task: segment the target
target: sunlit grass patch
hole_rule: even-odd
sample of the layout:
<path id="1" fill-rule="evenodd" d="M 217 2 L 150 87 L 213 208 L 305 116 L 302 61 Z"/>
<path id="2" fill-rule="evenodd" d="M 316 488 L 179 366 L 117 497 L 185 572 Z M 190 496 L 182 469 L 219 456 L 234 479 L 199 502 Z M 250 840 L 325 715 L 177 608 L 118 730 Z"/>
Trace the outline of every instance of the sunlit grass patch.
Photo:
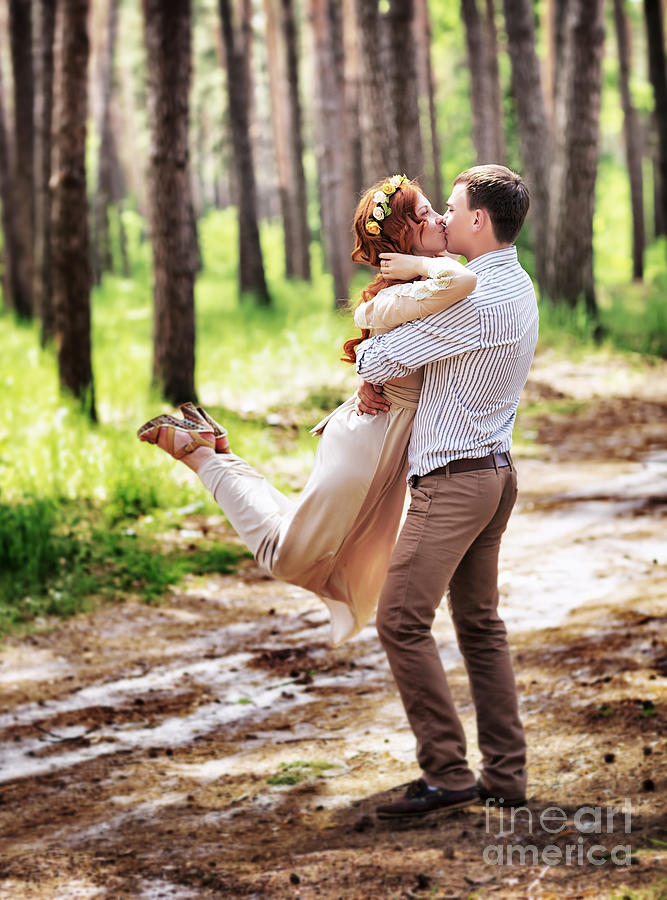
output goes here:
<path id="1" fill-rule="evenodd" d="M 108 529 L 101 511 L 88 504 L 62 503 L 35 498 L 26 498 L 12 504 L 0 504 L 0 636 L 49 616 L 68 616 L 104 600 L 134 597 L 151 603 L 158 602 L 170 586 L 176 584 L 185 574 L 228 573 L 236 570 L 240 559 L 250 555 L 241 546 L 203 540 L 193 547 L 166 546 L 149 527 Z"/>
<path id="2" fill-rule="evenodd" d="M 309 779 L 320 777 L 326 772 L 337 767 L 333 764 L 325 761 L 317 760 L 310 761 L 304 760 L 297 760 L 290 762 L 284 762 L 279 765 L 277 774 L 271 776 L 267 779 L 267 783 L 273 786 L 288 785 L 294 785 Z"/>

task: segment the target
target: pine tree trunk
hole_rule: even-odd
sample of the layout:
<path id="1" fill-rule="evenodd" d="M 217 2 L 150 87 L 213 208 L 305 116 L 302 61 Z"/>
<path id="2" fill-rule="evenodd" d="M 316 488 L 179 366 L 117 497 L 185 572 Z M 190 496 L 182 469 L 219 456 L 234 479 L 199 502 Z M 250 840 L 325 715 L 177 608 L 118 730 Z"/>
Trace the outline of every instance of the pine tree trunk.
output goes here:
<path id="1" fill-rule="evenodd" d="M 28 318 L 33 315 L 33 299 L 32 294 L 34 259 L 34 121 L 33 117 L 34 85 L 32 62 L 32 31 L 31 0 L 10 0 L 9 5 L 10 36 L 14 91 L 14 122 L 15 150 L 14 157 L 18 222 L 24 253 L 18 264 L 22 269 L 21 281 L 26 287 L 26 293 L 15 298 L 20 304 L 15 307 L 16 314 Z"/>
<path id="2" fill-rule="evenodd" d="M 119 0 L 108 0 L 108 17 L 105 32 L 106 40 L 101 52 L 99 80 L 100 84 L 101 106 L 99 115 L 98 130 L 99 139 L 97 188 L 94 204 L 93 273 L 95 283 L 99 284 L 103 273 L 113 271 L 113 262 L 109 231 L 109 210 L 112 200 L 112 185 L 114 146 L 111 117 L 111 104 L 116 37 L 117 33 Z"/>
<path id="3" fill-rule="evenodd" d="M 401 64 L 388 68 L 391 91 L 391 108 L 394 115 L 397 140 L 397 169 L 399 173 L 407 173 L 412 177 L 422 177 L 424 162 L 420 123 L 417 68 L 415 45 L 411 38 L 414 28 L 415 9 L 413 0 L 390 0 L 389 14 L 390 60 L 401 60 Z"/>
<path id="4" fill-rule="evenodd" d="M 351 268 L 350 258 L 351 236 L 349 206 L 351 195 L 347 178 L 348 171 L 345 158 L 346 140 L 345 131 L 344 78 L 341 63 L 342 27 L 340 5 L 334 0 L 310 0 L 310 8 L 314 46 L 316 87 L 315 92 L 315 149 L 317 158 L 323 245 L 328 266 L 333 273 L 335 306 L 345 306 Z"/>
<path id="5" fill-rule="evenodd" d="M 479 0 L 461 0 L 461 10 L 465 28 L 469 75 L 470 79 L 470 94 L 473 119 L 473 137 L 478 164 L 502 162 L 504 158 L 504 139 L 502 139 L 502 124 L 500 108 L 500 94 L 498 78 L 497 49 L 495 38 L 495 21 L 489 22 L 487 16 L 488 11 L 485 4 L 483 18 L 478 7 Z"/>
<path id="6" fill-rule="evenodd" d="M 637 112 L 632 102 L 630 90 L 630 43 L 629 24 L 624 0 L 614 0 L 614 14 L 619 60 L 619 84 L 624 114 L 624 132 L 628 172 L 630 185 L 633 229 L 633 277 L 640 281 L 643 277 L 643 264 L 645 244 L 641 134 Z"/>
<path id="7" fill-rule="evenodd" d="M 360 102 L 361 80 L 355 0 L 342 0 L 343 18 L 345 131 L 348 144 L 347 155 L 349 184 L 354 195 L 360 195 L 365 188 L 360 120 Z"/>
<path id="8" fill-rule="evenodd" d="M 304 151 L 302 115 L 299 88 L 299 65 L 296 21 L 293 0 L 282 0 L 282 27 L 286 56 L 287 90 L 287 106 L 290 127 L 288 131 L 289 143 L 289 166 L 292 191 L 293 216 L 295 224 L 295 248 L 294 252 L 295 276 L 309 281 L 311 276 L 310 265 L 310 232 L 308 219 L 307 187 L 303 159 Z"/>
<path id="9" fill-rule="evenodd" d="M 396 173 L 399 168 L 398 139 L 395 129 L 395 119 L 392 113 L 390 90 L 391 73 L 399 67 L 394 60 L 387 69 L 385 25 L 386 20 L 379 10 L 378 0 L 356 0 L 360 73 L 359 115 L 362 150 L 364 186 L 369 185 L 391 173 Z"/>
<path id="10" fill-rule="evenodd" d="M 664 37 L 664 16 L 659 0 L 644 0 L 644 9 L 646 25 L 649 63 L 649 76 L 653 87 L 654 99 L 654 119 L 657 136 L 657 192 L 659 201 L 656 207 L 656 234 L 667 234 L 667 76 Z"/>
<path id="11" fill-rule="evenodd" d="M 552 140 L 544 95 L 541 85 L 540 65 L 536 50 L 534 20 L 531 0 L 504 0 L 504 12 L 508 41 L 508 49 L 511 61 L 511 82 L 517 117 L 517 125 L 522 162 L 531 197 L 530 219 L 536 263 L 536 277 L 541 290 L 546 287 L 547 255 L 547 241 L 549 214 L 549 182 L 552 153 Z"/>
<path id="12" fill-rule="evenodd" d="M 485 0 L 486 5 L 485 22 L 486 68 L 486 77 L 489 93 L 489 119 L 491 131 L 490 137 L 494 154 L 494 163 L 505 164 L 506 158 L 505 141 L 503 124 L 502 103 L 498 59 L 498 46 L 496 22 L 496 13 L 494 0 Z"/>
<path id="13" fill-rule="evenodd" d="M 149 159 L 149 202 L 154 274 L 154 380 L 165 399 L 175 404 L 194 399 L 195 337 L 194 292 L 195 270 L 193 248 L 188 136 L 189 94 L 191 71 L 191 17 L 190 0 L 143 0 L 144 29 L 147 54 L 149 121 L 151 132 Z"/>
<path id="14" fill-rule="evenodd" d="M 1 76 L 0 78 L 0 200 L 2 211 L 3 259 L 4 266 L 3 295 L 5 311 L 9 309 L 18 310 L 26 308 L 29 302 L 28 286 L 24 282 L 25 272 L 20 263 L 24 255 L 22 238 L 18 225 L 17 201 L 10 158 L 9 142 L 4 107 L 4 99 Z"/>
<path id="15" fill-rule="evenodd" d="M 41 320 L 41 340 L 43 347 L 54 336 L 55 326 L 52 293 L 50 216 L 51 137 L 53 110 L 53 84 L 54 62 L 53 52 L 56 0 L 40 0 L 33 5 L 34 17 L 34 67 L 35 83 L 34 200 L 35 208 L 34 231 L 34 275 L 33 288 L 34 310 Z"/>
<path id="16" fill-rule="evenodd" d="M 87 111 L 87 72 L 89 45 L 87 30 L 88 0 L 61 0 L 57 8 L 55 46 L 54 105 L 52 147 L 52 264 L 56 341 L 61 386 L 77 398 L 85 412 L 95 421 L 96 417 L 91 357 L 90 312 L 90 276 L 85 154 Z"/>
<path id="17" fill-rule="evenodd" d="M 562 78 L 562 90 L 558 91 L 555 109 L 555 143 L 550 188 L 549 248 L 547 262 L 547 293 L 553 301 L 566 303 L 573 306 L 582 298 L 590 315 L 597 316 L 593 271 L 593 219 L 598 158 L 601 67 L 604 44 L 604 0 L 569 0 L 564 35 Z"/>
<path id="18" fill-rule="evenodd" d="M 225 59 L 227 74 L 227 94 L 233 153 L 239 228 L 239 285 L 241 294 L 247 293 L 252 294 L 259 305 L 268 306 L 271 302 L 265 278 L 257 215 L 257 194 L 248 109 L 250 98 L 247 70 L 248 62 L 244 57 L 241 36 L 234 25 L 230 0 L 219 0 L 220 17 L 225 50 Z"/>
<path id="19" fill-rule="evenodd" d="M 286 65 L 284 48 L 280 26 L 281 0 L 264 0 L 264 8 L 266 20 L 266 44 L 269 86 L 271 101 L 271 118 L 273 129 L 275 160 L 278 179 L 278 190 L 283 226 L 285 261 L 285 274 L 287 278 L 293 278 L 297 276 L 296 248 L 297 236 L 296 232 L 295 209 L 292 197 L 292 186 L 289 155 L 289 140 L 288 136 L 289 124 L 286 91 Z"/>
<path id="20" fill-rule="evenodd" d="M 427 0 L 416 0 L 414 29 L 421 96 L 426 98 L 426 110 L 427 124 L 424 130 L 428 135 L 429 159 L 424 182 L 424 188 L 435 210 L 444 210 L 444 200 L 440 158 L 441 154 L 438 134 L 435 98 L 435 85 L 431 57 L 431 31 Z"/>

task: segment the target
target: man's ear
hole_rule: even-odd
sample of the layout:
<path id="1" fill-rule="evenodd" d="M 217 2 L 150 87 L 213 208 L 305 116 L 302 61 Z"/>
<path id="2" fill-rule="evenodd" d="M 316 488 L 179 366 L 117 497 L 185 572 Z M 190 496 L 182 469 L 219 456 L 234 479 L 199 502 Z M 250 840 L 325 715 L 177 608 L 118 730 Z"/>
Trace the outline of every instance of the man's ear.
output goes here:
<path id="1" fill-rule="evenodd" d="M 483 230 L 488 220 L 488 215 L 485 209 L 479 208 L 474 210 L 474 213 L 472 223 L 472 230 L 477 233 Z"/>

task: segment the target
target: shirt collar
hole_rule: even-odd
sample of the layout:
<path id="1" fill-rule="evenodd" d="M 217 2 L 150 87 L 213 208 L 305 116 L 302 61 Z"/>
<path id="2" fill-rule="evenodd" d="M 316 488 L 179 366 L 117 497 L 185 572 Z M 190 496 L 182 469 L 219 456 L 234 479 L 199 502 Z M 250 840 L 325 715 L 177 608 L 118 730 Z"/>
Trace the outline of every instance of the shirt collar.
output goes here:
<path id="1" fill-rule="evenodd" d="M 475 272 L 483 271 L 496 266 L 509 264 L 517 262 L 518 257 L 517 254 L 516 246 L 512 245 L 510 247 L 488 252 L 478 257 L 467 263 L 467 268 Z"/>

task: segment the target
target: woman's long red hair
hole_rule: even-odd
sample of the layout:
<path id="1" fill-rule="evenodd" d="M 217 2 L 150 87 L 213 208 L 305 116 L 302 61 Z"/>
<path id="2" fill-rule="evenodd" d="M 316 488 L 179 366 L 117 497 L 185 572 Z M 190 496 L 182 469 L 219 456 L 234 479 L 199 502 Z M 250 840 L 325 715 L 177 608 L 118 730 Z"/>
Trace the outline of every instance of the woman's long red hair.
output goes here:
<path id="1" fill-rule="evenodd" d="M 353 227 L 356 243 L 351 255 L 353 261 L 375 267 L 380 266 L 380 254 L 386 252 L 411 253 L 413 250 L 416 230 L 423 224 L 416 214 L 417 204 L 421 190 L 416 181 L 405 182 L 389 199 L 391 214 L 381 222 L 382 232 L 376 236 L 369 234 L 365 227 L 367 221 L 372 218 L 372 211 L 377 204 L 373 201 L 374 194 L 381 189 L 387 178 L 367 190 L 359 202 L 354 218 Z M 373 280 L 362 291 L 358 305 L 372 299 L 383 288 L 400 282 L 386 279 L 378 273 Z M 362 329 L 360 337 L 346 341 L 343 346 L 344 355 L 342 361 L 356 363 L 355 347 L 370 335 L 369 329 Z"/>

